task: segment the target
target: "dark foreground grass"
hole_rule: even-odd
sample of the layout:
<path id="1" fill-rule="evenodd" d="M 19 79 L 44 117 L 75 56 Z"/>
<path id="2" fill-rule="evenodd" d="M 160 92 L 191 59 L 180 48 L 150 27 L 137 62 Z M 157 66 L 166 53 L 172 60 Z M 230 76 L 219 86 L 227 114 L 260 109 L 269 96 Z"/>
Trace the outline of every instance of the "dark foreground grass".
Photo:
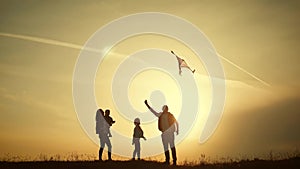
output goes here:
<path id="1" fill-rule="evenodd" d="M 40 168 L 45 169 L 101 169 L 99 168 L 106 169 L 167 169 L 211 169 L 257 169 L 255 168 L 262 169 L 300 169 L 300 157 L 297 157 L 289 159 L 271 161 L 273 160 L 245 160 L 238 162 L 225 163 L 205 164 L 193 164 L 173 166 L 166 165 L 162 163 L 153 161 L 114 161 L 108 162 L 86 161 L 74 161 L 70 162 L 66 161 L 55 161 L 33 162 L 0 162 L 0 169 L 22 169 L 20 168 L 36 169 Z"/>

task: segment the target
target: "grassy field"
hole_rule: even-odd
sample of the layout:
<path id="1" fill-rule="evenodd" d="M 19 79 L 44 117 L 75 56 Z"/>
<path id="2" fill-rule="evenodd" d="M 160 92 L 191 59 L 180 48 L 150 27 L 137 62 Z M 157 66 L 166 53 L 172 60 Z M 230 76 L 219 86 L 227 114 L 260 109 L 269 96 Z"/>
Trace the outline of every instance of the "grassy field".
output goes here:
<path id="1" fill-rule="evenodd" d="M 261 169 L 300 169 L 300 157 L 289 158 L 291 159 L 279 160 L 261 160 L 257 159 L 253 160 L 244 160 L 237 162 L 224 163 L 202 164 L 204 163 L 198 164 L 183 164 L 176 166 L 172 166 L 166 165 L 162 163 L 153 161 L 109 161 L 105 162 L 89 161 L 48 161 L 26 162 L 0 162 L 0 169 L 9 169 L 30 168 L 35 169 L 39 168 L 48 169 L 52 168 L 59 169 L 64 169 L 68 168 L 73 169 L 97 169 L 101 168 L 118 169 L 122 168 L 131 169 L 143 168 L 144 169 L 163 169 L 167 168 L 170 169 L 174 168 L 183 169 L 233 169 L 237 168 L 240 169 L 252 169 L 256 168 Z"/>

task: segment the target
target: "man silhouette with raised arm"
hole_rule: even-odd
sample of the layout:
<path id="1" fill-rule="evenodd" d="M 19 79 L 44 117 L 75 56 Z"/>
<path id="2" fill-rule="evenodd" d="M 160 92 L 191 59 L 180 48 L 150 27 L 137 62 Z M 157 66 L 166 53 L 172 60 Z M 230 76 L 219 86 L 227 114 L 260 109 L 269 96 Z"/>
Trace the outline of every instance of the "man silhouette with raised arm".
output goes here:
<path id="1" fill-rule="evenodd" d="M 158 117 L 158 129 L 162 132 L 161 137 L 162 137 L 162 141 L 165 153 L 165 163 L 168 164 L 170 163 L 169 146 L 170 146 L 172 152 L 173 164 L 174 165 L 176 165 L 177 159 L 176 154 L 176 150 L 174 142 L 174 132 L 176 132 L 178 136 L 179 132 L 179 125 L 177 121 L 173 115 L 169 112 L 168 111 L 168 106 L 166 105 L 165 104 L 162 108 L 162 112 L 157 112 L 150 107 L 146 99 L 144 102 L 148 108 L 154 115 Z"/>

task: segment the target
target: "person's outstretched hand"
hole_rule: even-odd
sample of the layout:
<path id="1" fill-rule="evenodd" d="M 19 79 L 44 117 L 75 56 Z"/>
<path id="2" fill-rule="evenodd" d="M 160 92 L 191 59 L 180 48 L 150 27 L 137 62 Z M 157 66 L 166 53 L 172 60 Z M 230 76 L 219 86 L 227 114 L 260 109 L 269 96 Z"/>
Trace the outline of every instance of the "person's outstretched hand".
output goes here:
<path id="1" fill-rule="evenodd" d="M 146 99 L 144 102 L 148 109 L 150 109 L 150 107 Z"/>
<path id="2" fill-rule="evenodd" d="M 144 137 L 143 138 L 145 141 L 148 140 Z"/>
<path id="3" fill-rule="evenodd" d="M 144 102 L 148 109 L 152 109 L 151 108 L 148 103 L 146 99 Z"/>

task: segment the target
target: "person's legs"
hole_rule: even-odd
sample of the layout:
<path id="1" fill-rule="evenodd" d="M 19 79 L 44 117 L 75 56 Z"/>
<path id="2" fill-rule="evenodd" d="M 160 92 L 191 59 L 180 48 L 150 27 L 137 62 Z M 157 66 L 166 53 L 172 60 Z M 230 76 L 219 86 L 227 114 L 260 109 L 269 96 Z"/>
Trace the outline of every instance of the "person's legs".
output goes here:
<path id="1" fill-rule="evenodd" d="M 173 165 L 177 165 L 177 159 L 176 152 L 176 148 L 174 147 L 171 148 L 172 153 L 173 163 Z"/>
<path id="2" fill-rule="evenodd" d="M 133 142 L 135 146 L 135 148 L 133 152 L 133 159 L 134 161 L 136 154 L 137 156 L 139 161 L 140 157 L 140 139 L 139 138 L 135 138 L 134 137 Z"/>
<path id="3" fill-rule="evenodd" d="M 100 145 L 99 154 L 98 155 L 99 161 L 102 161 L 102 157 L 103 151 L 105 144 L 104 140 L 100 138 L 102 137 L 99 133 Z"/>
<path id="4" fill-rule="evenodd" d="M 170 164 L 170 157 L 169 150 L 168 150 L 164 152 L 165 154 L 165 162 L 166 164 Z"/>
<path id="5" fill-rule="evenodd" d="M 139 138 L 137 138 L 135 144 L 136 153 L 137 153 L 138 160 L 140 160 L 140 142 Z"/>
<path id="6" fill-rule="evenodd" d="M 169 145 L 170 143 L 170 148 L 175 147 L 174 141 L 175 137 L 174 138 L 174 133 L 170 132 L 169 132 L 167 136 L 168 140 Z"/>
<path id="7" fill-rule="evenodd" d="M 134 160 L 137 153 L 137 150 L 135 138 L 133 138 L 133 143 L 135 146 L 135 148 L 133 152 L 132 160 Z"/>
<path id="8" fill-rule="evenodd" d="M 102 161 L 102 157 L 103 151 L 105 149 L 101 148 L 99 150 L 99 154 L 98 155 L 99 161 Z"/>
<path id="9" fill-rule="evenodd" d="M 108 160 L 112 160 L 111 155 L 112 150 L 112 146 L 110 140 L 108 136 L 106 136 L 106 144 L 108 148 Z"/>
<path id="10" fill-rule="evenodd" d="M 137 153 L 136 151 L 136 147 L 133 152 L 132 160 L 135 160 L 135 157 Z"/>
<path id="11" fill-rule="evenodd" d="M 111 159 L 112 146 L 109 138 L 107 134 L 107 131 L 105 134 L 101 134 L 101 139 L 99 140 L 101 140 L 100 144 L 101 142 L 101 147 L 104 148 L 105 144 L 107 145 L 108 149 L 108 160 L 112 160 Z"/>
<path id="12" fill-rule="evenodd" d="M 164 150 L 165 152 L 168 151 L 168 138 L 166 133 L 162 133 L 161 138 L 162 136 L 162 141 Z"/>
<path id="13" fill-rule="evenodd" d="M 165 163 L 169 164 L 170 157 L 168 147 L 168 137 L 167 133 L 162 133 L 161 138 L 162 136 L 162 141 L 164 149 L 165 155 Z"/>
<path id="14" fill-rule="evenodd" d="M 176 150 L 174 141 L 175 137 L 174 139 L 174 133 L 170 133 L 168 138 L 170 139 L 168 140 L 171 148 L 173 161 L 173 165 L 176 165 L 177 159 Z"/>

